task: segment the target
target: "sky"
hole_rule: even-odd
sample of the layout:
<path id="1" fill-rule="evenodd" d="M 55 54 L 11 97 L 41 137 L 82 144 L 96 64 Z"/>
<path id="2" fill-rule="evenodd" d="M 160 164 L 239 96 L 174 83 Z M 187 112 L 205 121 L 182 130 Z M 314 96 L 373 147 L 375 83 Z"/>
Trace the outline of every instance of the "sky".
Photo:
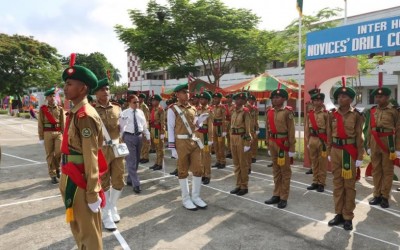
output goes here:
<path id="1" fill-rule="evenodd" d="M 133 27 L 128 15 L 128 9 L 137 9 L 144 12 L 148 1 L 143 0 L 40 0 L 0 0 L 0 33 L 5 33 L 11 35 L 15 34 L 31 36 L 56 48 L 61 55 L 68 56 L 73 52 L 88 54 L 94 52 L 102 52 L 114 66 L 120 70 L 123 83 L 127 82 L 127 58 L 124 44 L 118 39 L 113 27 L 118 24 L 128 27 Z M 296 0 L 222 0 L 228 7 L 249 9 L 262 19 L 258 28 L 269 30 L 282 30 L 299 16 L 296 7 Z M 347 10 L 348 16 L 356 15 L 384 9 L 399 6 L 398 0 L 347 0 Z M 339 7 L 344 9 L 345 0 L 303 0 L 303 14 L 308 15 L 316 14 L 320 10 L 327 7 L 332 8 Z M 160 4 L 167 4 L 167 0 L 156 0 Z M 340 16 L 344 18 L 344 10 Z"/>

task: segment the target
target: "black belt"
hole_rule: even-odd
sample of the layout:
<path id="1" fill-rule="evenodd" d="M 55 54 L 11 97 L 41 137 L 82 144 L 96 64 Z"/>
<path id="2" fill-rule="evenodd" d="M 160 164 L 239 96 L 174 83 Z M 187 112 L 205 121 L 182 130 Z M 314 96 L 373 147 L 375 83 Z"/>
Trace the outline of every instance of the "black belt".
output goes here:
<path id="1" fill-rule="evenodd" d="M 138 132 L 134 133 L 126 132 L 127 131 L 123 132 L 134 136 L 139 136 L 143 133 L 142 132 Z"/>

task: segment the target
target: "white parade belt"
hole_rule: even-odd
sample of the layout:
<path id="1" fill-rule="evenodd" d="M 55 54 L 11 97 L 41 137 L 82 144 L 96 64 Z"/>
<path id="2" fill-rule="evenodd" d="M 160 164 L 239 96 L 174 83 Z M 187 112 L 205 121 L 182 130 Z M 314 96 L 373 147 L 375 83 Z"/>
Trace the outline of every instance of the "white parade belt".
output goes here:
<path id="1" fill-rule="evenodd" d="M 196 142 L 200 148 L 201 149 L 205 148 L 204 147 L 204 145 L 201 140 L 201 139 L 197 137 L 193 134 L 192 136 L 187 134 L 183 134 L 185 135 L 177 135 L 177 139 L 190 139 Z"/>

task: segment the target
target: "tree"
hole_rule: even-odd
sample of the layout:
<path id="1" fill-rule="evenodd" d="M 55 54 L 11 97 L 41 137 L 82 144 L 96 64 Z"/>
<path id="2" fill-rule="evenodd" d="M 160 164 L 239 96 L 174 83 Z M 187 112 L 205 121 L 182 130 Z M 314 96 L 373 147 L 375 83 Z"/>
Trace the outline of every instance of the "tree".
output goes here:
<path id="1" fill-rule="evenodd" d="M 168 70 L 175 77 L 181 77 L 193 71 L 193 66 L 199 63 L 203 66 L 210 82 L 216 83 L 224 74 L 229 72 L 234 67 L 246 67 L 246 72 L 260 72 L 264 72 L 269 55 L 267 50 L 262 47 L 260 41 L 265 44 L 269 42 L 262 38 L 268 37 L 266 32 L 260 32 L 255 28 L 260 19 L 248 10 L 229 8 L 219 0 L 198 0 L 194 2 L 187 0 L 169 0 L 169 7 L 162 6 L 151 0 L 148 4 L 146 14 L 134 9 L 129 11 L 133 26 L 127 29 L 118 24 L 115 28 L 118 38 L 127 45 L 129 50 L 141 59 L 141 65 L 143 69 L 163 68 L 170 66 Z"/>
<path id="2" fill-rule="evenodd" d="M 9 35 L 0 33 L 0 94 L 10 95 L 21 94 L 31 87 L 43 87 L 48 88 L 60 82 L 62 70 L 60 60 L 60 56 L 55 48 L 45 43 L 38 41 L 31 37 L 16 35 L 9 36 Z"/>
<path id="3" fill-rule="evenodd" d="M 79 65 L 83 66 L 89 69 L 95 74 L 98 79 L 99 80 L 108 77 L 107 75 L 107 71 L 111 72 L 110 73 L 110 81 L 112 85 L 116 80 L 115 77 L 116 76 L 115 72 L 119 71 L 118 69 L 114 68 L 114 67 L 107 59 L 104 54 L 103 54 L 99 52 L 96 52 L 92 53 L 88 54 L 90 55 L 76 53 L 76 64 Z M 70 57 L 64 57 L 62 60 L 66 68 L 69 63 Z"/>

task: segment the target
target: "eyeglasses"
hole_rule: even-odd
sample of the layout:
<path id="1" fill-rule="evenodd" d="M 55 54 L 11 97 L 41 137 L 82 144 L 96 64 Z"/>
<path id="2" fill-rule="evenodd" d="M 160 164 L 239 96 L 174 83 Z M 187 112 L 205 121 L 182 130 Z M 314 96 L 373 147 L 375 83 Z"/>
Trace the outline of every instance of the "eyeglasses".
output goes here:
<path id="1" fill-rule="evenodd" d="M 131 103 L 135 104 L 139 103 L 139 101 L 134 101 Z"/>

